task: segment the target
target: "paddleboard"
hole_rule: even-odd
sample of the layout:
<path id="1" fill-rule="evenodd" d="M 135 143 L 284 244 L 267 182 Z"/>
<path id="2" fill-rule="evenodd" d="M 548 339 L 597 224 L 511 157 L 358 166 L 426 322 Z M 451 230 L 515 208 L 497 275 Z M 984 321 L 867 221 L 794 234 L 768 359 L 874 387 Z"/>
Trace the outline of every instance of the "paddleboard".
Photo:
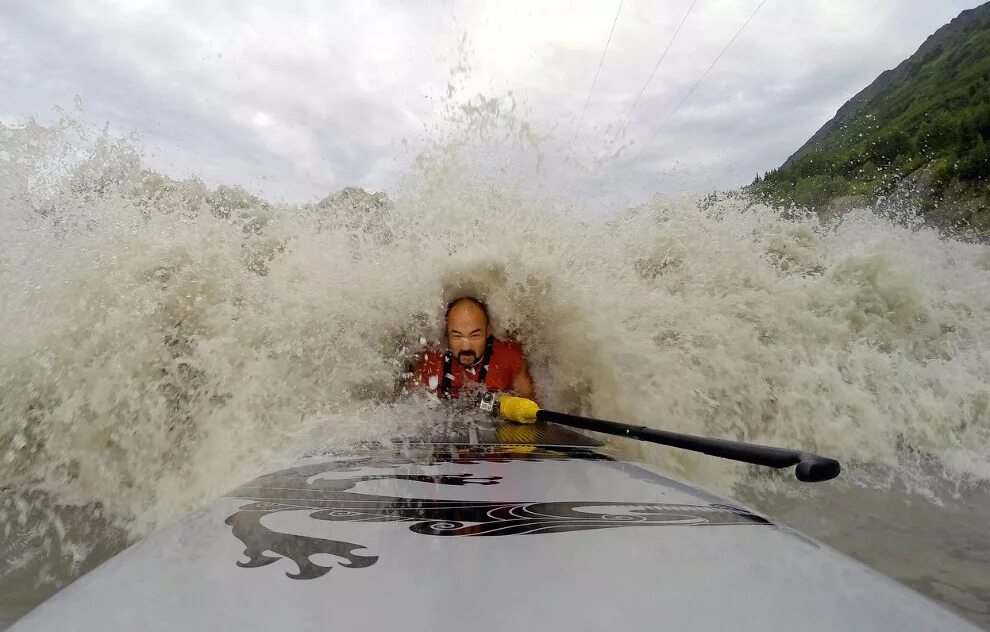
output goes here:
<path id="1" fill-rule="evenodd" d="M 150 535 L 59 592 L 15 624 L 14 630 L 329 630 L 649 630 L 668 629 L 797 630 L 969 630 L 970 624 L 896 582 L 733 501 L 665 476 L 645 465 L 627 462 L 589 437 L 552 424 L 471 426 L 444 438 L 368 447 L 347 454 L 314 456 L 241 485 L 196 514 Z"/>

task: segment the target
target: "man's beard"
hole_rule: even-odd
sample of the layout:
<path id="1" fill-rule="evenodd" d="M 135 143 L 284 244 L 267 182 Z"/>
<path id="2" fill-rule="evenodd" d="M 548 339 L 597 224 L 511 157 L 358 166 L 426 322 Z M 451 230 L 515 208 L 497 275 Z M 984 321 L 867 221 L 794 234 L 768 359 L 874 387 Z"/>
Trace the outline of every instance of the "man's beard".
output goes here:
<path id="1" fill-rule="evenodd" d="M 458 361 L 461 365 L 466 367 L 470 367 L 477 363 L 478 357 L 476 353 L 472 351 L 461 351 L 456 356 Z"/>

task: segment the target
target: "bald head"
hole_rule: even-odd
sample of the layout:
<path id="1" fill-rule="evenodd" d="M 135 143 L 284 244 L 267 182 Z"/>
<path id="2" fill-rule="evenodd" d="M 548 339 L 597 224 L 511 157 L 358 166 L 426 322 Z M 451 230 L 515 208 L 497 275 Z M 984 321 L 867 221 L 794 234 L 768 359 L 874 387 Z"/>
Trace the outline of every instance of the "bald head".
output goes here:
<path id="1" fill-rule="evenodd" d="M 472 366 L 478 363 L 482 359 L 487 338 L 491 331 L 487 311 L 482 302 L 469 297 L 464 297 L 451 303 L 446 313 L 446 331 L 448 346 L 459 363 L 465 366 Z"/>

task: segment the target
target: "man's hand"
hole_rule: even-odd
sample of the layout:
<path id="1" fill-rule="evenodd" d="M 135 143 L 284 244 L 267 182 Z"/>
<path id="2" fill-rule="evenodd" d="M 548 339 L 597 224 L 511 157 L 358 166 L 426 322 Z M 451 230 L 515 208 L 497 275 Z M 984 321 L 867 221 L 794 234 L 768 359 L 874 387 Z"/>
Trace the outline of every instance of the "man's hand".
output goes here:
<path id="1" fill-rule="evenodd" d="M 499 413 L 504 419 L 518 423 L 535 423 L 539 407 L 535 401 L 521 397 L 509 396 L 502 396 L 499 401 Z"/>

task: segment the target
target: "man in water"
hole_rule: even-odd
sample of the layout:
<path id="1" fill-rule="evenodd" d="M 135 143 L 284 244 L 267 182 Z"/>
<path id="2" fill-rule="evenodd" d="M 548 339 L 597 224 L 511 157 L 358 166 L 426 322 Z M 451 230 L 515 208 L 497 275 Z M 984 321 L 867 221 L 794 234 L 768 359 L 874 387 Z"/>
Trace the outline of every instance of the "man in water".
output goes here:
<path id="1" fill-rule="evenodd" d="M 413 385 L 425 386 L 442 398 L 456 398 L 466 390 L 500 392 L 509 392 L 528 399 L 534 399 L 534 387 L 521 347 L 515 342 L 499 340 L 493 336 L 487 307 L 481 300 L 471 297 L 461 297 L 448 305 L 445 317 L 447 346 L 446 352 L 429 349 L 424 352 L 412 378 Z"/>

